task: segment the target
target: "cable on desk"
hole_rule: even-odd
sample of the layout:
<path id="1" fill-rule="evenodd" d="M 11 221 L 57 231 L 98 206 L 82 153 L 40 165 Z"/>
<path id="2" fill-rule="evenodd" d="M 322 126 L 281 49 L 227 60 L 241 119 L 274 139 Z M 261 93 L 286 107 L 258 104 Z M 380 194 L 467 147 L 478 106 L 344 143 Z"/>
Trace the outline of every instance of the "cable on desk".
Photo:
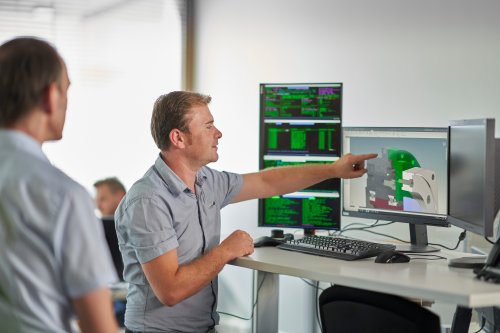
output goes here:
<path id="1" fill-rule="evenodd" d="M 441 259 L 447 260 L 447 258 L 445 257 L 433 254 L 411 253 L 406 253 L 406 255 L 410 256 L 410 257 L 412 260 L 416 259 L 427 260 L 443 260 Z"/>
<path id="2" fill-rule="evenodd" d="M 322 290 L 324 289 L 319 288 L 319 281 L 316 281 L 316 295 L 315 300 L 316 298 L 316 304 L 315 308 L 316 316 L 317 323 L 320 329 L 320 332 L 324 332 L 323 331 L 320 318 L 319 301 L 319 295 L 320 295 L 319 291 L 320 289 Z"/>
<path id="3" fill-rule="evenodd" d="M 303 282 L 314 288 L 315 288 L 315 297 L 316 301 L 315 308 L 315 315 L 319 328 L 320 326 L 320 330 L 322 333 L 322 328 L 319 311 L 319 290 L 324 291 L 324 289 L 319 287 L 320 282 L 318 281 L 314 284 L 310 282 L 303 278 L 300 278 Z"/>
<path id="4" fill-rule="evenodd" d="M 473 333 L 478 333 L 482 331 L 484 329 L 486 322 L 486 318 L 484 317 L 482 317 L 482 322 L 481 326 L 479 330 Z"/>
<path id="5" fill-rule="evenodd" d="M 314 288 L 318 289 L 322 291 L 324 290 L 323 288 L 319 288 L 319 284 L 314 284 L 310 282 L 303 278 L 300 278 L 303 282 Z"/>
<path id="6" fill-rule="evenodd" d="M 459 236 L 459 237 L 458 241 L 455 247 L 453 248 L 448 247 L 441 244 L 431 243 L 427 243 L 430 245 L 439 246 L 449 250 L 456 250 L 461 242 L 462 241 L 465 239 L 466 235 L 466 230 L 464 230 Z"/>
<path id="7" fill-rule="evenodd" d="M 301 232 L 301 230 L 295 230 L 293 233 L 294 236 L 298 234 L 297 233 Z"/>
<path id="8" fill-rule="evenodd" d="M 403 243 L 410 243 L 410 242 L 393 236 L 386 234 L 373 231 L 369 230 L 360 230 L 363 231 L 368 232 L 374 234 L 386 237 L 399 241 Z"/>
<path id="9" fill-rule="evenodd" d="M 361 228 L 350 228 L 342 231 L 339 235 L 343 232 L 355 230 L 368 232 L 374 234 L 386 237 L 399 241 L 403 243 L 410 243 L 409 241 L 403 240 L 399 238 L 386 234 L 377 232 L 370 230 L 366 230 L 375 227 L 388 225 L 396 222 L 391 222 L 389 223 L 377 225 L 372 225 L 367 227 Z"/>
<path id="10" fill-rule="evenodd" d="M 331 236 L 339 236 L 344 232 L 350 230 L 356 230 L 358 229 L 352 227 L 355 226 L 359 226 L 358 228 L 362 229 L 371 228 L 377 226 L 380 220 L 376 220 L 375 222 L 370 225 L 368 225 L 365 223 L 356 223 L 358 222 L 351 223 L 342 229 L 335 231 L 328 231 L 328 235 Z M 393 222 L 392 222 L 388 224 L 395 223 Z"/>
<path id="11" fill-rule="evenodd" d="M 490 240 L 487 236 L 484 236 L 485 240 L 491 244 L 495 245 L 495 242 Z"/>
<path id="12" fill-rule="evenodd" d="M 394 221 L 387 221 L 389 222 L 382 224 L 378 224 L 382 221 L 378 219 L 376 221 L 371 224 L 367 225 L 366 223 L 352 223 L 347 225 L 344 229 L 350 229 L 348 228 L 354 225 L 360 225 L 364 228 L 368 228 L 378 226 L 382 226 L 394 223 Z"/>
<path id="13" fill-rule="evenodd" d="M 339 232 L 338 235 L 342 234 L 344 232 L 354 230 L 363 231 L 382 236 L 386 237 L 405 243 L 409 243 L 411 242 L 386 234 L 377 232 L 370 230 L 366 230 L 368 229 L 381 226 L 386 226 L 394 223 L 397 221 L 393 221 L 383 224 L 378 224 L 379 220 L 376 220 L 375 223 L 364 227 L 348 228 L 351 224 L 346 227 Z M 459 236 L 458 242 L 454 248 L 451 248 L 441 244 L 433 243 L 428 243 L 429 245 L 438 246 L 450 250 L 456 250 L 461 242 L 465 239 L 466 235 L 466 230 L 464 230 Z M 485 237 L 487 241 L 493 244 L 490 240 Z M 357 225 L 361 223 L 355 223 Z"/>
<path id="14" fill-rule="evenodd" d="M 267 277 L 265 274 L 260 284 L 257 289 L 256 297 L 255 301 L 252 306 L 252 309 L 250 317 L 247 318 L 233 314 L 221 311 L 218 311 L 219 314 L 222 314 L 230 316 L 247 321 L 250 320 L 252 320 L 253 316 L 254 316 L 255 308 L 258 302 L 259 292 L 262 287 L 264 282 Z"/>
<path id="15" fill-rule="evenodd" d="M 362 223 L 352 223 L 348 225 L 344 228 L 339 231 L 338 234 L 339 235 L 346 231 L 353 230 L 364 230 L 376 227 L 391 225 L 392 224 L 396 222 L 394 221 L 390 221 L 386 223 L 380 224 L 379 225 L 380 220 L 376 220 L 375 222 L 369 225 Z M 357 226 L 358 225 L 361 227 L 354 227 L 352 226 Z"/>

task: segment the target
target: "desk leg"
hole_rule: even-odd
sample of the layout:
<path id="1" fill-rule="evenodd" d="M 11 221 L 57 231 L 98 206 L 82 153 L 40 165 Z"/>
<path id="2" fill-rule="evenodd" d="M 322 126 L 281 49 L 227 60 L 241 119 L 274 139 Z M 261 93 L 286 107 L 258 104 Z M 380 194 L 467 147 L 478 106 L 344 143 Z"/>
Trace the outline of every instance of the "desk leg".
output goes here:
<path id="1" fill-rule="evenodd" d="M 457 306 L 456 312 L 455 312 L 452 324 L 450 333 L 467 333 L 469 329 L 471 318 L 472 313 L 472 309 L 460 306 Z"/>
<path id="2" fill-rule="evenodd" d="M 270 273 L 259 271 L 254 271 L 254 299 L 257 300 L 252 325 L 252 333 L 258 333 L 265 332 L 274 333 L 278 333 L 279 287 L 279 274 Z"/>

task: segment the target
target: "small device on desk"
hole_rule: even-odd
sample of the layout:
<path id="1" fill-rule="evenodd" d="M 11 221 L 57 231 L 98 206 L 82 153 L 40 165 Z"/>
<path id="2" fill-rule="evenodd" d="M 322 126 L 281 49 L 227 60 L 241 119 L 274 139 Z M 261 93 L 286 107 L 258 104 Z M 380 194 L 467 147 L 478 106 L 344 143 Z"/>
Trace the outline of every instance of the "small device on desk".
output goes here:
<path id="1" fill-rule="evenodd" d="M 293 234 L 287 233 L 286 234 L 280 229 L 275 229 L 271 230 L 271 236 L 263 236 L 255 238 L 253 244 L 254 242 L 254 247 L 263 247 L 276 246 L 283 243 L 288 240 L 293 240 L 294 238 Z"/>
<path id="2" fill-rule="evenodd" d="M 276 246 L 283 243 L 285 241 L 279 239 L 273 238 L 269 236 L 260 236 L 262 237 L 255 238 L 254 241 L 254 247 L 263 247 Z"/>
<path id="3" fill-rule="evenodd" d="M 282 244 L 277 245 L 277 248 L 293 251 L 345 260 L 353 260 L 372 257 L 376 256 L 382 252 L 395 249 L 395 245 L 382 244 L 371 242 L 338 237 L 326 236 L 304 236 L 302 239 L 286 241 Z"/>
<path id="4" fill-rule="evenodd" d="M 485 265 L 486 261 L 486 257 L 480 256 L 478 257 L 464 257 L 449 259 L 448 264 L 450 267 L 476 269 L 482 268 Z"/>

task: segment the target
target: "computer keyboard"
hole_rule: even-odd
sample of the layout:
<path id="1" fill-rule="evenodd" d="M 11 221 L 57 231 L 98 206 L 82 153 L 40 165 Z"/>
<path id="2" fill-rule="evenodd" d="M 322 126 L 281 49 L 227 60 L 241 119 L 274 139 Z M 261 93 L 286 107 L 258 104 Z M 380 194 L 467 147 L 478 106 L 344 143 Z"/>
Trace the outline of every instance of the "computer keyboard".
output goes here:
<path id="1" fill-rule="evenodd" d="M 322 256 L 345 260 L 354 260 L 376 256 L 382 252 L 395 249 L 395 245 L 382 244 L 371 242 L 331 236 L 304 236 L 303 238 L 296 240 L 290 240 L 277 246 L 277 248 Z"/>

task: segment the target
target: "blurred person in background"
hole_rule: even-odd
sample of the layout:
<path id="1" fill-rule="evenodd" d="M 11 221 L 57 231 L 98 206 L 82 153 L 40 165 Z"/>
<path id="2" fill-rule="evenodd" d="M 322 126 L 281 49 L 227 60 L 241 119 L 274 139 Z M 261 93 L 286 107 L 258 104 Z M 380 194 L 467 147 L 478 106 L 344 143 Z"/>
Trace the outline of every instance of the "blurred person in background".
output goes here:
<path id="1" fill-rule="evenodd" d="M 99 180 L 94 183 L 96 205 L 101 214 L 101 218 L 108 247 L 110 251 L 116 272 L 120 280 L 123 281 L 123 270 L 124 266 L 120 251 L 115 227 L 114 214 L 120 202 L 126 193 L 126 189 L 122 182 L 116 177 L 110 177 Z M 124 318 L 126 306 L 126 300 L 116 300 L 113 302 L 115 315 L 118 322 L 122 328 L 124 325 Z"/>

